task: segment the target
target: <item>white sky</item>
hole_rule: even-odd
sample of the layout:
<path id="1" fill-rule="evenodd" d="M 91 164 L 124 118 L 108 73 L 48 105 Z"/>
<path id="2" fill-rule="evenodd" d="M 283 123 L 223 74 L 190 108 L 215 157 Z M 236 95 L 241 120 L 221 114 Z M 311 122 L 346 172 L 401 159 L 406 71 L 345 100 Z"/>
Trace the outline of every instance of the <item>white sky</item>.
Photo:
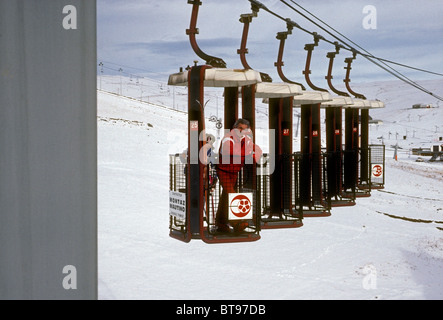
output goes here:
<path id="1" fill-rule="evenodd" d="M 376 56 L 443 74 L 443 1 L 439 0 L 315 0 L 304 0 L 296 2 Z M 204 63 L 192 50 L 185 30 L 189 28 L 192 6 L 185 0 L 98 0 L 98 59 L 108 67 L 119 68 L 111 63 L 123 66 L 124 72 L 135 73 L 141 72 L 128 67 L 133 67 L 152 72 L 149 76 L 166 80 L 169 74 L 178 71 L 179 67 L 190 65 L 196 60 Z M 200 47 L 207 54 L 222 58 L 229 68 L 243 68 L 237 51 L 240 47 L 243 24 L 239 22 L 240 14 L 251 13 L 250 1 L 246 0 L 202 0 L 197 26 L 200 31 L 197 40 Z M 280 81 L 274 63 L 277 59 L 279 42 L 276 38 L 277 32 L 286 31 L 286 23 L 266 12 L 261 10 L 251 24 L 247 47 L 249 51 L 247 57 L 249 65 L 256 70 L 268 73 L 276 82 Z M 295 29 L 287 41 L 284 59 L 286 76 L 292 80 L 305 83 L 302 73 L 306 59 L 306 53 L 303 49 L 306 43 L 312 43 L 311 36 Z M 355 62 L 351 73 L 353 83 L 376 80 L 391 80 L 395 78 L 359 56 Z M 314 51 L 312 66 L 312 78 L 317 86 L 327 88 L 325 79 L 328 63 L 326 53 L 335 49 L 324 41 Z M 263 4 L 285 18 L 289 18 L 308 30 L 315 31 L 330 40 L 334 39 L 300 16 L 278 0 L 261 0 Z M 352 54 L 343 50 L 337 57 L 333 73 L 336 86 L 340 88 L 345 73 L 343 60 Z M 377 10 L 377 30 L 364 30 L 362 23 L 366 15 L 362 8 L 372 4 Z M 414 80 L 439 78 L 428 74 L 412 72 L 399 67 L 394 67 Z"/>

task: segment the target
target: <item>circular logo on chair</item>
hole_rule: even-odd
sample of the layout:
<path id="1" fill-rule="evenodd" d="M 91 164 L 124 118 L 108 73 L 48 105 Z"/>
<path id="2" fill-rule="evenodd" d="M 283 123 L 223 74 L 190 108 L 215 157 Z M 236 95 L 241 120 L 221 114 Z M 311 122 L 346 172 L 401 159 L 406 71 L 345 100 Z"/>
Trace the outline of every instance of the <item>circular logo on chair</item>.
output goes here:
<path id="1" fill-rule="evenodd" d="M 372 170 L 372 175 L 375 177 L 381 177 L 383 174 L 383 169 L 382 165 L 373 165 Z"/>
<path id="2" fill-rule="evenodd" d="M 245 194 L 237 194 L 230 202 L 229 208 L 230 210 L 230 219 L 249 219 L 252 214 L 252 203 L 250 197 L 249 197 Z"/>

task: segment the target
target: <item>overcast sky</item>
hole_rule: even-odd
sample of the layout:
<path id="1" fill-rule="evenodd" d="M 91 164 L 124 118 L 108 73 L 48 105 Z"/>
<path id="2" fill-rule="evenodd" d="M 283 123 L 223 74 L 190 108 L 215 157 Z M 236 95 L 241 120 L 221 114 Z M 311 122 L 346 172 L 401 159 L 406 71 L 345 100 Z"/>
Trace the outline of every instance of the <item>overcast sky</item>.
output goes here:
<path id="1" fill-rule="evenodd" d="M 437 0 L 303 0 L 296 2 L 326 22 L 375 56 L 436 72 L 443 73 L 443 0 Z M 98 58 L 108 68 L 122 68 L 129 73 L 141 73 L 167 81 L 168 75 L 198 60 L 204 63 L 192 50 L 185 30 L 189 28 L 192 6 L 185 0 L 98 0 Z M 240 15 L 252 12 L 249 0 L 202 0 L 197 26 L 200 31 L 197 40 L 200 47 L 206 53 L 223 59 L 229 68 L 242 68 L 237 50 L 240 46 L 243 24 L 239 22 Z M 259 71 L 268 73 L 276 82 L 280 81 L 274 63 L 277 59 L 279 42 L 276 38 L 277 32 L 286 31 L 286 23 L 261 9 L 257 17 L 252 20 L 247 47 L 249 51 L 247 59 L 250 66 Z M 284 70 L 287 77 L 292 80 L 305 83 L 302 73 L 306 59 L 306 53 L 303 49 L 306 43 L 312 43 L 312 37 L 299 30 L 294 30 L 293 34 L 288 38 L 284 58 Z M 391 80 L 396 79 L 359 55 L 353 66 L 352 77 L 354 82 L 378 80 Z M 312 78 L 317 86 L 327 88 L 326 77 L 328 63 L 326 53 L 335 49 L 326 42 L 321 42 L 314 52 L 312 63 Z M 305 29 L 317 32 L 329 40 L 333 38 L 309 22 L 278 0 L 260 0 L 271 10 L 296 22 Z M 352 55 L 343 49 L 336 59 L 333 76 L 339 88 L 345 73 L 344 59 Z M 363 22 L 368 15 L 362 12 L 367 5 L 373 5 L 377 11 L 377 29 L 364 29 Z M 394 67 L 414 80 L 429 79 L 438 79 L 439 77 Z M 292 5 L 291 0 L 286 1 Z"/>

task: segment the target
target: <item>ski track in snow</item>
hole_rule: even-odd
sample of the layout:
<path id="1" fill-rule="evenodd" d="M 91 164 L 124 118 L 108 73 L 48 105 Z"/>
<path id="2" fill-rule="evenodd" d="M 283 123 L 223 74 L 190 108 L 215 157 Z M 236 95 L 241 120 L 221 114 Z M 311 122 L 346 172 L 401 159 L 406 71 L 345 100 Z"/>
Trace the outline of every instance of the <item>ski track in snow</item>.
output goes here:
<path id="1" fill-rule="evenodd" d="M 99 253 L 99 299 L 443 299 L 443 232 L 436 223 L 421 223 L 393 218 L 379 213 L 387 213 L 394 216 L 431 221 L 443 221 L 443 189 L 443 164 L 415 163 L 415 157 L 400 151 L 398 161 L 392 160 L 393 149 L 386 150 L 386 185 L 384 190 L 373 190 L 370 198 L 359 198 L 355 207 L 332 208 L 332 216 L 324 218 L 304 218 L 304 227 L 288 230 L 262 230 L 262 240 L 251 243 L 208 245 L 194 239 L 187 245 L 169 237 L 168 214 L 169 154 L 180 152 L 186 147 L 187 114 L 99 91 L 98 95 Z M 368 84 L 368 89 L 374 97 L 388 102 L 386 110 L 377 110 L 376 117 L 386 121 L 387 125 L 371 128 L 371 141 L 376 144 L 379 136 L 384 135 L 387 146 L 397 142 L 393 134 L 388 140 L 388 133 L 395 130 L 391 123 L 427 129 L 441 122 L 442 109 L 430 110 L 435 115 L 428 117 L 425 109 L 420 121 L 410 121 L 415 110 L 402 110 L 417 101 L 402 100 L 406 95 L 401 90 L 411 90 L 394 83 Z M 432 144 L 432 132 L 424 131 L 423 135 L 417 134 L 411 142 Z M 369 276 L 375 276 L 376 286 L 369 288 L 364 287 Z M 171 106 L 171 96 L 166 96 L 155 102 Z M 267 127 L 266 118 L 261 114 L 257 118 L 263 128 Z M 407 151 L 411 139 L 399 142 Z M 216 110 L 208 103 L 208 115 Z M 400 118 L 396 117 L 399 109 L 403 111 Z M 434 84 L 441 87 L 441 81 Z"/>

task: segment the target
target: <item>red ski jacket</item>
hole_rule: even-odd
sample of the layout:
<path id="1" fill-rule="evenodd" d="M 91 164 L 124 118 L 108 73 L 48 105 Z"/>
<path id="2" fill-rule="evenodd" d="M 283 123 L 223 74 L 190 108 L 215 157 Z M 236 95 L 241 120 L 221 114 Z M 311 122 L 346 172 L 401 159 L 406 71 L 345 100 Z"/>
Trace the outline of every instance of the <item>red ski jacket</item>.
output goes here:
<path id="1" fill-rule="evenodd" d="M 238 173 L 245 164 L 251 164 L 259 161 L 262 155 L 262 150 L 258 145 L 254 144 L 251 136 L 247 135 L 242 138 L 238 137 L 233 128 L 230 133 L 226 134 L 224 138 L 222 139 L 219 151 L 219 159 L 217 167 L 219 170 L 231 173 Z"/>

